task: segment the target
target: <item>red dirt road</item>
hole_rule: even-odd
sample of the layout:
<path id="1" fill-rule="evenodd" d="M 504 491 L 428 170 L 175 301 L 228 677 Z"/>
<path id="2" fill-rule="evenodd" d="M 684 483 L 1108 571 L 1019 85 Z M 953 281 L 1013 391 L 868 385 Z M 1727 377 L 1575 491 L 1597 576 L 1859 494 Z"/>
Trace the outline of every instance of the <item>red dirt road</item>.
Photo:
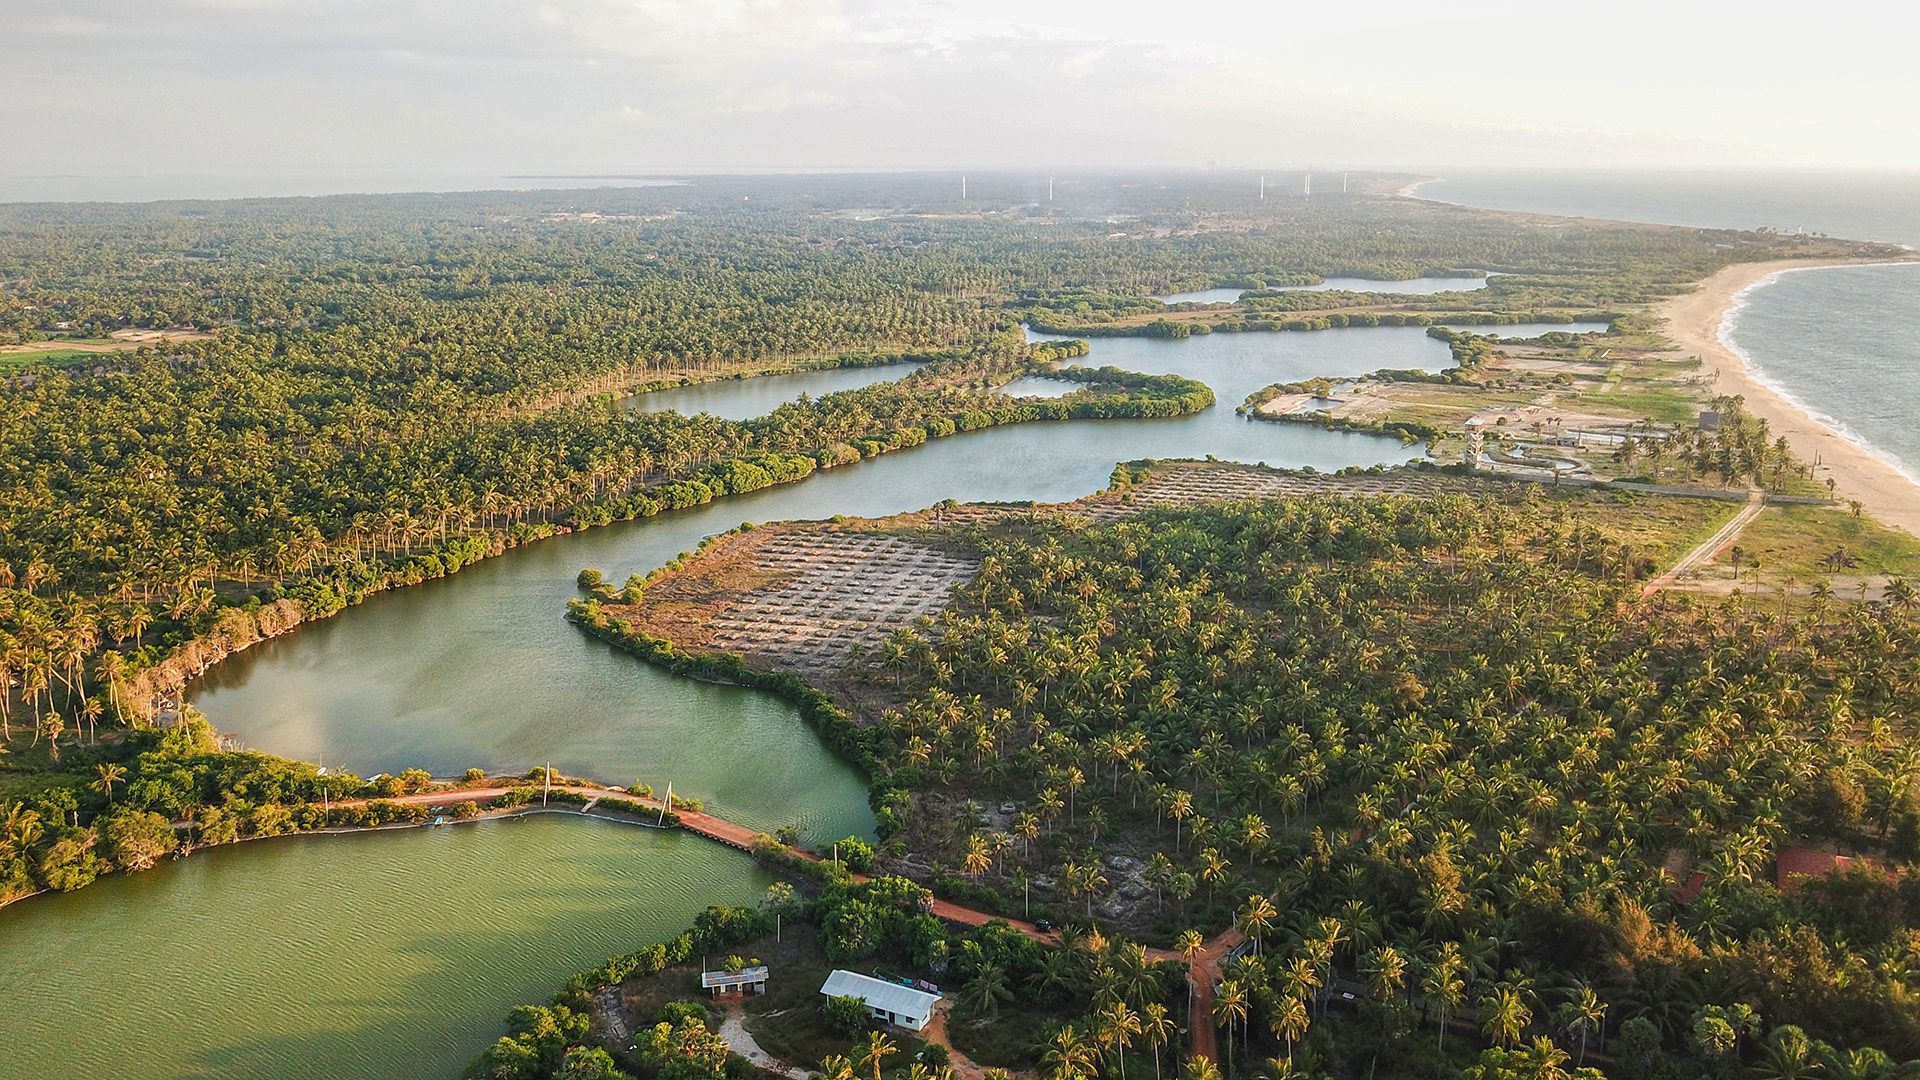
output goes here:
<path id="1" fill-rule="evenodd" d="M 1212 1015 L 1214 991 L 1226 953 L 1246 939 L 1236 930 L 1231 929 L 1207 942 L 1193 960 L 1190 975 L 1193 991 L 1193 1020 L 1190 1033 L 1192 1054 L 1218 1061 L 1216 1028 Z M 743 851 L 750 851 L 759 832 L 705 813 L 683 809 L 674 811 L 683 829 Z M 945 921 L 964 926 L 982 926 L 997 919 L 1033 939 L 1048 944 L 1059 944 L 1057 933 L 1044 933 L 1031 923 L 962 906 L 936 897 L 932 902 L 931 913 Z M 445 805 L 468 801 L 483 803 L 508 792 L 529 790 L 524 786 L 493 785 L 450 789 L 395 797 L 383 801 L 411 804 Z M 555 784 L 548 791 L 590 798 L 608 797 L 638 802 L 654 810 L 664 809 L 663 802 L 624 791 L 583 785 Z M 1148 949 L 1150 960 L 1187 964 L 1185 957 L 1166 949 Z M 335 806 L 352 806 L 380 800 L 361 799 L 340 801 Z M 819 855 L 795 849 L 803 857 L 819 862 Z M 854 874 L 855 881 L 869 880 L 868 875 Z"/>

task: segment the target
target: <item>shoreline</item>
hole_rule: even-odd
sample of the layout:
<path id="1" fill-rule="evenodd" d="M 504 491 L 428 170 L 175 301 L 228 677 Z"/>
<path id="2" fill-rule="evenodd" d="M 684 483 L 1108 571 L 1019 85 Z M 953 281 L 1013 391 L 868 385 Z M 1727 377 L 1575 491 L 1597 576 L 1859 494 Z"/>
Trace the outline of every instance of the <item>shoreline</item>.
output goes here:
<path id="1" fill-rule="evenodd" d="M 120 877 L 135 873 L 146 873 L 199 851 L 225 850 L 259 842 L 304 837 L 335 836 L 369 836 L 392 832 L 512 820 L 533 816 L 553 814 L 633 826 L 660 832 L 693 831 L 678 825 L 656 825 L 619 812 L 527 804 L 498 810 L 485 808 L 473 817 L 386 823 L 378 825 L 333 825 L 266 835 L 242 836 L 225 842 L 195 845 L 182 856 L 178 848 L 145 870 L 134 871 L 115 869 L 96 878 L 94 883 L 109 877 Z M 43 896 L 60 895 L 62 891 L 44 887 L 0 902 L 0 910 Z M 389 800 L 418 804 L 426 800 L 418 795 Z M 459 795 L 461 791 L 454 789 L 431 795 Z M 636 798 L 625 793 L 608 791 L 620 798 Z"/>
<path id="2" fill-rule="evenodd" d="M 1920 537 L 1920 484 L 1768 383 L 1764 374 L 1726 340 L 1723 329 L 1753 291 L 1785 272 L 1837 267 L 1899 264 L 1901 260 L 1803 259 L 1736 264 L 1725 268 L 1657 307 L 1665 333 L 1679 351 L 1699 357 L 1706 372 L 1714 377 L 1713 394 L 1742 396 L 1750 413 L 1767 421 L 1772 434 L 1785 437 L 1795 454 L 1814 467 L 1814 478 L 1835 481 L 1834 496 L 1842 501 L 1856 500 L 1878 521 Z"/>

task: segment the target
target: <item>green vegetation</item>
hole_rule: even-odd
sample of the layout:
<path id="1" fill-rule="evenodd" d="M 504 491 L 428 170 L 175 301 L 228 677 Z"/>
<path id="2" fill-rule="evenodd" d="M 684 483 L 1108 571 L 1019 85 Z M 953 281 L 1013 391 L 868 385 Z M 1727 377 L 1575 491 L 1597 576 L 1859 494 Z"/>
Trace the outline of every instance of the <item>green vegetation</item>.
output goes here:
<path id="1" fill-rule="evenodd" d="M 425 771 L 414 769 L 366 780 L 343 771 L 253 752 L 224 749 L 205 719 L 190 710 L 182 721 L 166 729 L 142 728 L 56 755 L 51 741 L 28 747 L 39 760 L 0 762 L 0 906 L 44 890 L 73 891 L 110 872 L 147 870 L 164 857 L 189 854 L 198 848 L 322 829 L 357 829 L 424 824 L 443 811 L 456 821 L 527 805 L 540 794 L 531 777 L 482 805 L 460 797 L 460 788 L 437 787 Z M 601 811 L 622 811 L 652 821 L 661 815 L 633 801 L 608 795 L 597 800 Z M 444 790 L 444 802 L 400 802 L 397 798 Z M 587 800 L 575 792 L 554 792 L 551 801 L 578 804 Z M 670 812 L 662 820 L 678 823 Z"/>
<path id="2" fill-rule="evenodd" d="M 1220 1025 L 1230 1070 L 1275 1057 L 1292 1074 L 1548 1076 L 1604 1045 L 1618 1077 L 1802 1073 L 1849 1055 L 1920 1056 L 1913 861 L 1920 853 L 1911 711 L 1920 637 L 1905 584 L 1850 619 L 1637 596 L 1664 545 L 1712 515 L 1602 522 L 1618 502 L 1515 499 L 1335 500 L 1154 513 L 1113 525 L 1040 518 L 947 530 L 983 555 L 983 572 L 937 622 L 894 635 L 874 669 L 835 689 L 680 649 L 608 617 L 605 581 L 569 612 L 587 630 L 673 670 L 779 692 L 870 780 L 882 846 L 845 852 L 884 876 L 863 882 L 763 842 L 755 850 L 817 891 L 797 907 L 826 961 L 890 964 L 958 987 L 955 1039 L 982 1062 L 1070 1080 L 1159 1071 L 1178 1019 Z M 330 826 L 420 820 L 428 807 L 382 800 L 429 784 L 414 772 L 377 783 L 219 746 L 201 722 L 149 729 L 186 679 L 229 653 L 392 588 L 446 575 L 520 544 L 801 480 L 817 471 L 994 424 L 1179 415 L 1215 404 L 1201 383 L 1094 367 L 1053 373 L 1085 385 L 1061 399 L 1014 401 L 997 388 L 1087 346 L 1022 341 L 1018 321 L 1072 333 L 1151 335 L 1613 317 L 1624 338 L 1644 331 L 1635 310 L 1735 260 L 1869 250 L 1828 240 L 1652 227 L 1524 226 L 1500 215 L 1373 197 L 1251 207 L 1208 185 L 1088 184 L 1063 216 L 1018 202 L 955 215 L 924 178 L 702 179 L 648 190 L 0 208 L 0 338 L 188 326 L 214 334 L 58 366 L 58 347 L 0 358 L 0 862 L 0 900 L 145 867 L 181 847 Z M 744 1077 L 700 1007 L 664 1002 L 640 1019 L 631 1047 L 598 1039 L 604 991 L 765 935 L 767 912 L 711 910 L 689 934 L 584 972 L 550 1004 L 518 1010 L 473 1077 Z M 622 408 L 633 388 L 804 367 L 921 360 L 902 380 L 793 403 L 746 422 Z M 1653 432 L 1621 448 L 1622 471 L 1804 487 L 1785 446 L 1727 400 L 1718 432 Z M 1436 297 L 1265 291 L 1222 311 L 1170 311 L 1147 296 L 1194 282 L 1289 283 L 1346 273 L 1385 279 L 1470 268 L 1502 272 L 1485 290 Z M 773 1026 L 834 1080 L 882 1075 L 899 1051 L 811 1008 Z M 1179 966 L 1116 933 L 1196 956 L 1198 936 L 1236 925 L 1257 947 L 1228 966 L 1211 1017 L 1191 1015 Z M 983 909 L 1071 921 L 1060 949 L 998 925 L 955 933 L 922 906 L 928 887 Z M 1502 379 L 1487 337 L 1446 333 L 1460 367 L 1442 378 L 1383 371 L 1375 380 L 1452 395 Z M 1877 861 L 1794 889 L 1765 881 L 1766 866 L 1794 843 L 1839 848 Z M 1614 407 L 1677 422 L 1685 399 L 1662 381 L 1604 371 Z M 1784 514 L 1769 557 L 1798 567 L 1817 533 Z M 1858 558 L 1904 567 L 1915 551 L 1861 531 Z M 1368 422 L 1419 439 L 1451 429 L 1425 414 Z M 1560 356 L 1599 363 L 1584 343 L 1548 337 Z M 933 1080 L 933 1058 L 895 1070 Z"/>
<path id="3" fill-rule="evenodd" d="M 1757 570 L 1766 584 L 1817 589 L 1824 583 L 1838 593 L 1855 580 L 1884 576 L 1910 580 L 1920 579 L 1920 542 L 1905 532 L 1889 528 L 1844 507 L 1785 505 L 1768 508 L 1743 531 L 1738 543 L 1742 574 L 1751 575 Z"/>
<path id="4" fill-rule="evenodd" d="M 102 354 L 96 351 L 68 348 L 49 343 L 46 347 L 27 350 L 0 350 L 0 378 L 38 368 L 61 368 L 81 365 L 101 360 Z"/>
<path id="5" fill-rule="evenodd" d="M 934 627 L 898 634 L 870 678 L 897 702 L 880 720 L 891 741 L 892 782 L 911 791 L 893 848 L 984 887 L 1034 890 L 1037 905 L 1169 942 L 1179 927 L 1240 927 L 1262 947 L 1228 973 L 1224 1032 L 1249 1059 L 1293 1052 L 1304 1070 L 1414 1076 L 1433 1068 L 1448 1016 L 1467 1020 L 1499 1048 L 1547 1038 L 1576 1060 L 1603 1036 L 1640 1039 L 1638 1067 L 1615 1057 L 1617 1076 L 1718 1074 L 1756 1061 L 1782 1040 L 1882 1049 L 1898 1058 L 1920 1057 L 1920 1025 L 1903 959 L 1916 940 L 1904 906 L 1920 844 L 1910 673 L 1920 669 L 1920 627 L 1911 590 L 1843 621 L 1664 596 L 1643 605 L 1636 586 L 1651 564 L 1579 522 L 1577 511 L 1524 497 L 1506 502 L 1467 498 L 1294 501 L 1172 513 L 1103 526 L 1041 521 L 979 536 L 984 571 Z M 1794 845 L 1839 846 L 1882 863 L 1794 891 L 1765 876 L 1778 854 Z M 1006 824 L 977 825 L 981 804 L 1018 802 Z M 1358 1013 L 1329 1010 L 1335 988 L 1356 994 Z M 1489 1054 L 1485 1076 L 1511 1066 Z"/>
<path id="6" fill-rule="evenodd" d="M 949 1035 L 967 1052 L 978 1048 L 988 1064 L 1034 1070 L 1064 1053 L 1077 1076 L 1116 1066 L 1123 1054 L 1144 1068 L 1175 1054 L 1176 1018 L 1184 1015 L 1185 986 L 1178 963 L 1156 962 L 1140 945 L 1072 932 L 1062 947 L 1048 947 L 1000 923 L 959 931 L 920 910 L 925 888 L 899 877 L 855 883 L 842 875 L 808 898 L 776 886 L 759 909 L 708 909 L 689 933 L 581 974 L 545 1005 L 522 1007 L 509 1016 L 509 1033 L 469 1068 L 468 1077 L 502 1080 L 566 1077 L 567 1056 L 606 1052 L 621 1074 L 646 1078 L 738 1075 L 745 1062 L 726 1055 L 705 1036 L 714 1024 L 705 998 L 695 999 L 699 959 L 732 950 L 765 960 L 772 970 L 767 995 L 745 999 L 746 1026 L 763 1050 L 841 1080 L 878 1073 L 908 1080 L 951 1080 L 946 1046 L 875 1028 L 857 999 L 822 999 L 818 988 L 835 966 L 939 979 L 943 993 L 955 997 Z M 640 1035 L 632 1051 L 605 1036 L 611 1008 Z M 782 940 L 772 936 L 774 916 L 784 919 Z M 879 1039 L 891 1048 L 875 1060 Z"/>

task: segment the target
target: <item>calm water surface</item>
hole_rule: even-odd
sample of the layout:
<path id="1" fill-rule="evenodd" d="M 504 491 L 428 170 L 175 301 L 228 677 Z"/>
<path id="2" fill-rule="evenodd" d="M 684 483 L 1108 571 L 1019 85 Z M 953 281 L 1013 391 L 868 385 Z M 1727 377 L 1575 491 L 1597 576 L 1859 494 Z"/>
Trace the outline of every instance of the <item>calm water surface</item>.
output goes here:
<path id="1" fill-rule="evenodd" d="M 0 912 L 0 985 L 8 988 L 0 1046 L 0 1080 L 101 1077 L 237 1079 L 439 1080 L 452 1077 L 497 1035 L 509 1003 L 546 1000 L 566 978 L 611 956 L 679 933 L 709 904 L 751 904 L 773 879 L 749 859 L 694 836 L 556 815 L 373 835 L 296 837 L 208 850 L 142 874 L 113 876 L 72 895 L 34 898 Z"/>
<path id="2" fill-rule="evenodd" d="M 1920 271 L 1920 265 L 1819 270 L 1781 275 L 1750 291 L 1727 319 L 1722 331 L 1764 381 L 1849 438 L 1912 476 L 1920 476 L 1920 429 L 1912 421 L 1920 409 Z M 1920 247 L 1920 174 L 1851 171 L 1775 173 L 1495 171 L 1449 171 L 1444 179 L 1420 186 L 1420 197 L 1484 207 L 1717 228 L 1774 228 Z"/>
<path id="3" fill-rule="evenodd" d="M 1314 285 L 1274 286 L 1274 291 L 1347 291 L 1402 295 L 1429 295 L 1442 292 L 1479 290 L 1487 287 L 1488 279 L 1484 277 L 1427 277 L 1395 281 L 1348 277 L 1332 277 Z M 1166 294 L 1154 297 L 1166 304 L 1189 303 L 1211 304 L 1235 302 L 1252 289 L 1225 288 Z"/>
<path id="4" fill-rule="evenodd" d="M 696 384 L 653 391 L 623 399 L 622 406 L 636 413 L 677 411 L 690 416 L 704 412 L 724 419 L 743 420 L 763 416 L 804 395 L 816 397 L 839 391 L 856 389 L 903 378 L 919 365 L 908 363 L 860 367 L 838 368 Z"/>
<path id="5" fill-rule="evenodd" d="M 192 690 L 195 703 L 249 746 L 371 773 L 417 764 L 444 775 L 470 766 L 517 770 L 543 763 L 617 783 L 638 778 L 706 799 L 712 809 L 762 829 L 795 822 L 814 841 L 873 830 L 860 775 L 826 751 L 787 704 L 764 693 L 673 678 L 582 635 L 561 618 L 578 569 L 594 565 L 615 580 L 659 566 L 706 536 L 749 520 L 889 514 L 942 500 L 1067 500 L 1103 487 L 1119 459 L 1208 455 L 1327 469 L 1410 459 L 1418 451 L 1394 440 L 1240 419 L 1231 407 L 1271 381 L 1447 363 L 1446 349 L 1416 328 L 1097 342 L 1090 362 L 1195 376 L 1214 386 L 1223 404 L 1197 416 L 1164 420 L 1027 424 L 962 435 L 699 509 L 541 542 L 436 582 L 394 592 L 228 660 Z M 13 997 L 0 1078 L 97 1074 L 133 1060 L 151 1077 L 450 1076 L 490 1039 L 512 1003 L 543 998 L 572 971 L 684 927 L 704 905 L 750 900 L 766 877 L 740 855 L 694 838 L 552 818 L 377 836 L 296 838 L 209 852 L 69 896 L 40 898 L 0 914 L 0 985 L 35 989 Z M 763 411 L 765 387 L 736 382 L 709 387 L 711 412 Z M 782 392 L 819 392 L 803 377 Z"/>
<path id="6" fill-rule="evenodd" d="M 1231 411 L 1247 394 L 1269 383 L 1320 374 L 1348 375 L 1385 367 L 1441 367 L 1449 361 L 1445 347 L 1415 328 L 1369 328 L 1306 334 L 1224 334 L 1179 341 L 1116 339 L 1098 341 L 1089 362 L 1198 377 L 1215 388 L 1222 405 L 1196 416 L 1160 420 L 1023 424 L 956 436 L 699 509 L 546 541 L 435 582 L 373 597 L 364 605 L 228 660 L 193 689 L 194 703 L 250 747 L 373 773 L 418 765 L 443 776 L 470 767 L 518 771 L 548 762 L 565 771 L 617 783 L 639 779 L 707 800 L 710 809 L 763 829 L 794 822 L 814 841 L 872 830 L 861 776 L 826 750 L 788 704 L 765 693 L 671 677 L 584 636 L 562 618 L 578 569 L 595 566 L 616 581 L 661 565 L 713 533 L 750 521 L 886 514 L 919 508 L 941 500 L 1066 500 L 1103 488 L 1117 460 L 1206 456 L 1322 468 L 1410 460 L 1419 451 L 1396 440 L 1245 420 Z M 734 381 L 709 388 L 757 395 L 759 389 Z"/>

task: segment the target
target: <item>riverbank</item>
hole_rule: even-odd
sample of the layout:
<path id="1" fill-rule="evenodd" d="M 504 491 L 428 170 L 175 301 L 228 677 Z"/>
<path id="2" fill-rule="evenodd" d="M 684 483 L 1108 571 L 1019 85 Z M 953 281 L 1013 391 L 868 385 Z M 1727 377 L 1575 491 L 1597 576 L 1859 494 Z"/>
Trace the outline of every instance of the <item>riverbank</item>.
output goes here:
<path id="1" fill-rule="evenodd" d="M 474 802 L 478 809 L 459 817 L 446 814 L 385 821 L 374 824 L 332 824 L 311 828 L 295 828 L 280 832 L 240 836 L 218 842 L 182 845 L 160 861 L 184 859 L 196 852 L 297 837 L 358 835 L 499 820 L 543 814 L 563 814 L 665 831 L 684 829 L 704 836 L 700 829 L 686 827 L 679 811 L 666 811 L 656 822 L 637 815 L 632 806 L 638 802 L 640 814 L 652 814 L 665 809 L 657 800 L 644 799 L 620 789 L 574 784 L 555 785 L 549 792 L 560 800 L 551 804 L 528 801 L 512 805 L 492 805 L 500 796 L 513 792 L 529 793 L 538 790 L 529 785 L 496 784 L 481 788 L 451 787 L 427 792 L 381 799 L 344 800 L 334 804 L 333 810 L 346 810 L 381 802 L 398 806 L 422 806 L 451 811 L 461 803 Z M 35 897 L 53 895 L 63 890 L 43 888 L 0 899 L 0 910 Z M 175 831 L 191 828 L 189 820 L 173 821 Z M 604 808 L 597 806 L 603 799 L 616 805 Z M 140 873 L 144 870 L 120 870 L 113 873 Z"/>
<path id="2" fill-rule="evenodd" d="M 1812 465 L 1816 480 L 1833 479 L 1838 499 L 1858 501 L 1876 520 L 1920 536 L 1920 485 L 1858 444 L 1851 441 L 1766 384 L 1752 366 L 1722 338 L 1723 326 L 1745 291 L 1762 285 L 1781 271 L 1869 264 L 1864 260 L 1810 259 L 1738 264 L 1715 273 L 1693 289 L 1666 302 L 1657 309 L 1667 335 L 1679 350 L 1697 356 L 1712 379 L 1714 393 L 1743 396 L 1748 412 L 1767 421 L 1773 434 L 1786 438 L 1794 453 Z"/>
<path id="3" fill-rule="evenodd" d="M 556 515 L 554 520 L 502 529 L 485 529 L 374 567 L 358 586 L 315 607 L 296 586 L 290 596 L 253 609 L 228 608 L 208 631 L 175 647 L 169 655 L 127 679 L 125 696 L 146 722 L 159 720 L 184 697 L 190 684 L 229 656 L 340 612 L 376 594 L 445 577 L 519 547 L 571 533 L 648 518 L 807 479 L 819 473 L 958 434 L 1033 422 L 1170 417 L 1198 413 L 1215 404 L 1210 390 L 1194 380 L 1126 371 L 1108 367 L 1061 375 L 1092 387 L 1098 396 L 1068 401 L 1005 398 L 1002 404 L 935 414 L 846 443 L 822 446 L 809 453 L 751 453 L 724 460 L 681 477 L 660 480 L 627 495 L 584 503 Z M 1085 347 L 1064 350 L 1055 343 L 1027 343 L 1021 357 L 995 374 L 1011 379 L 1029 371 L 1032 361 L 1049 362 L 1085 355 Z"/>

